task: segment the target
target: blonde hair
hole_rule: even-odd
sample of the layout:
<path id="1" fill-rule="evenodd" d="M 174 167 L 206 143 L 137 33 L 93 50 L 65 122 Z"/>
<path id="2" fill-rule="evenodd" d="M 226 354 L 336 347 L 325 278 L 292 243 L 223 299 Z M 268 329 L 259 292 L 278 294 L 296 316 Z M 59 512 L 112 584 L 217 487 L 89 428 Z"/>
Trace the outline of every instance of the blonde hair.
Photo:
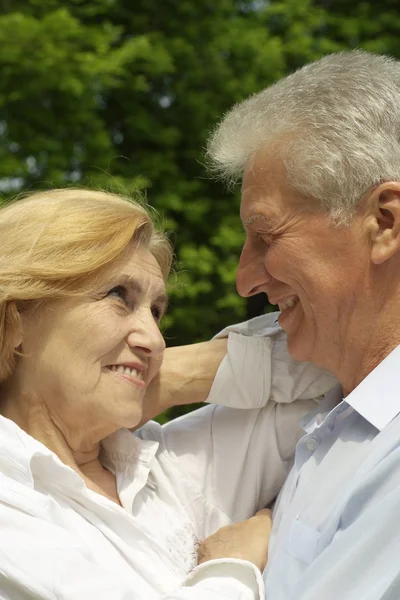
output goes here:
<path id="1" fill-rule="evenodd" d="M 12 373 L 18 351 L 14 348 L 16 336 L 21 324 L 20 308 L 48 300 L 83 294 L 89 289 L 94 277 L 131 245 L 148 248 L 159 264 L 165 280 L 168 276 L 172 261 L 172 249 L 167 237 L 156 228 L 148 210 L 136 201 L 110 193 L 80 189 L 59 189 L 30 195 L 0 208 L 0 382 Z"/>

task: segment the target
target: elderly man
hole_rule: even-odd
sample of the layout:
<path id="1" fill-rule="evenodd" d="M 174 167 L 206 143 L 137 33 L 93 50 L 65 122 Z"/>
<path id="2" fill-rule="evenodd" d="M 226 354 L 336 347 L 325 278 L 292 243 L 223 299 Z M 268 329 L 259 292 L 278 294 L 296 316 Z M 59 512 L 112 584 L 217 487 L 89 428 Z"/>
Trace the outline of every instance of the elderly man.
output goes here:
<path id="1" fill-rule="evenodd" d="M 231 109 L 210 139 L 209 154 L 217 171 L 229 179 L 243 175 L 241 214 L 246 236 L 237 276 L 237 288 L 243 297 L 265 291 L 271 302 L 280 306 L 279 323 L 287 333 L 290 356 L 301 361 L 310 361 L 332 372 L 340 382 L 315 412 L 303 420 L 305 435 L 297 445 L 294 466 L 276 502 L 265 580 L 267 600 L 400 600 L 400 526 L 397 515 L 400 509 L 400 178 L 400 62 L 359 51 L 331 55 L 305 67 Z"/>

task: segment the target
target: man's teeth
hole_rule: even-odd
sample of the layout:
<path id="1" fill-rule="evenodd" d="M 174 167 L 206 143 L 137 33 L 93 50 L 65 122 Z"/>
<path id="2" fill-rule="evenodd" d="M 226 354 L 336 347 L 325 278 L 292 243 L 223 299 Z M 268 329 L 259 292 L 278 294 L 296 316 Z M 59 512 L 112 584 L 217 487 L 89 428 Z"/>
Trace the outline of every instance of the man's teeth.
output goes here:
<path id="1" fill-rule="evenodd" d="M 291 297 L 286 299 L 279 303 L 278 305 L 281 312 L 290 307 L 294 306 L 298 299 L 298 297 L 297 296 L 293 296 Z"/>
<path id="2" fill-rule="evenodd" d="M 139 371 L 134 368 L 127 367 L 122 365 L 113 365 L 109 367 L 111 371 L 117 372 L 123 374 L 124 374 L 138 378 L 138 379 L 143 380 L 143 371 Z"/>

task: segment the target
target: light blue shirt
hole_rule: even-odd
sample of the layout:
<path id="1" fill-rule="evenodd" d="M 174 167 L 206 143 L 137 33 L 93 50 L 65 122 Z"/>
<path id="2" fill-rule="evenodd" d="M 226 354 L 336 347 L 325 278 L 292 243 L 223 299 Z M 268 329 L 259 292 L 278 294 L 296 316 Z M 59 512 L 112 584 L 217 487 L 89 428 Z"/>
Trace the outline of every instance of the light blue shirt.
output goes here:
<path id="1" fill-rule="evenodd" d="M 340 386 L 331 391 L 318 408 L 303 419 L 302 425 L 307 434 L 297 443 L 294 465 L 276 502 L 267 568 L 264 575 L 267 600 L 400 600 L 400 345 L 343 401 Z"/>

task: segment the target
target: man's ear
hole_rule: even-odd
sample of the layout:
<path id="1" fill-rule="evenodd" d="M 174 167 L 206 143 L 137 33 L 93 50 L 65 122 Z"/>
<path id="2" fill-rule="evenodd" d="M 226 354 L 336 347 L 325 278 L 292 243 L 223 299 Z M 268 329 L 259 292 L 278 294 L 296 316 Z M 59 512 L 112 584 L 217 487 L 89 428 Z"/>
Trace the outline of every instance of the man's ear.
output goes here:
<path id="1" fill-rule="evenodd" d="M 378 265 L 383 263 L 400 251 L 400 182 L 385 182 L 374 189 L 369 198 L 371 208 L 373 215 L 371 230 L 371 259 L 374 264 Z"/>

